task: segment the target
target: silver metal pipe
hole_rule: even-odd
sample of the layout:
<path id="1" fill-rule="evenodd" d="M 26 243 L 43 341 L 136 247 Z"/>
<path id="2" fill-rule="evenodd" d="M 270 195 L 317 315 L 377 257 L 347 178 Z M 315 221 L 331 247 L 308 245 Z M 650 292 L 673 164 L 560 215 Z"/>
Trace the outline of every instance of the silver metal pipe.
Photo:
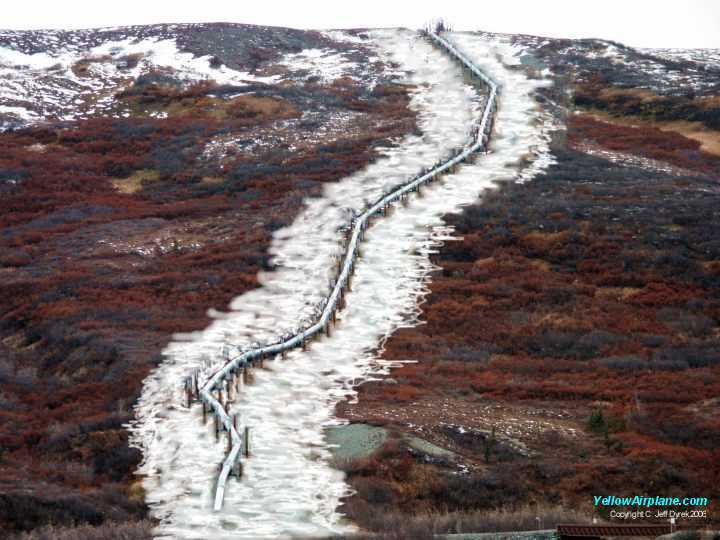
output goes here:
<path id="1" fill-rule="evenodd" d="M 227 480 L 239 458 L 244 442 L 231 417 L 220 402 L 211 394 L 214 390 L 222 388 L 223 381 L 239 368 L 247 367 L 253 360 L 263 356 L 270 356 L 302 346 L 304 342 L 322 331 L 332 318 L 352 273 L 363 231 L 367 227 L 370 217 L 380 214 L 392 203 L 397 201 L 423 184 L 432 181 L 437 175 L 448 171 L 465 160 L 472 154 L 486 147 L 489 140 L 488 126 L 490 117 L 494 113 L 496 100 L 500 90 L 498 85 L 478 68 L 462 53 L 440 35 L 430 32 L 429 37 L 439 46 L 465 66 L 491 90 L 481 117 L 475 136 L 467 146 L 455 156 L 441 162 L 414 179 L 398 187 L 367 208 L 355 219 L 342 263 L 340 272 L 319 316 L 315 322 L 288 339 L 245 352 L 230 360 L 210 377 L 200 390 L 200 398 L 218 418 L 219 422 L 230 434 L 231 448 L 224 461 L 218 477 L 214 502 L 214 510 L 219 511 L 222 507 Z"/>

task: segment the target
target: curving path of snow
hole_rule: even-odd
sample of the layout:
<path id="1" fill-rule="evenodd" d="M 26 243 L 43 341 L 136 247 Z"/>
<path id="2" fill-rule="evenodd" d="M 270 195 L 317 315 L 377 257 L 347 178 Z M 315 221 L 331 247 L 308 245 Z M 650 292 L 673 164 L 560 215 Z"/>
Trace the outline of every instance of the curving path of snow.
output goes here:
<path id="1" fill-rule="evenodd" d="M 203 428 L 198 407 L 190 411 L 182 407 L 182 383 L 193 367 L 203 368 L 205 376 L 222 363 L 223 343 L 247 345 L 254 341 L 268 341 L 297 327 L 327 293 L 334 256 L 340 255 L 338 228 L 347 224 L 350 210 L 360 210 L 366 202 L 418 172 L 425 164 L 438 160 L 465 141 L 479 104 L 473 89 L 463 84 L 456 66 L 449 59 L 409 31 L 386 30 L 371 33 L 381 56 L 400 65 L 398 76 L 416 86 L 410 105 L 418 112 L 421 136 L 407 136 L 397 148 L 385 150 L 385 157 L 360 172 L 326 189 L 323 198 L 311 200 L 293 225 L 276 233 L 271 251 L 279 270 L 259 276 L 263 287 L 235 299 L 228 314 L 215 313 L 217 319 L 206 331 L 174 341 L 165 351 L 166 361 L 147 379 L 137 409 L 138 420 L 132 427 L 133 443 L 144 451 L 144 461 L 140 468 L 152 513 L 162 521 L 157 533 L 177 537 L 259 537 L 281 533 L 308 534 L 334 530 L 341 516 L 334 511 L 346 488 L 341 476 L 327 466 L 321 427 L 331 411 L 323 387 L 315 388 L 307 369 L 298 366 L 290 393 L 298 391 L 312 401 L 310 412 L 300 400 L 282 410 L 294 411 L 290 420 L 274 416 L 277 406 L 265 409 L 240 407 L 243 413 L 241 423 L 253 426 L 251 436 L 254 459 L 247 462 L 243 482 L 230 482 L 223 513 L 210 512 L 213 481 L 224 455 L 225 445 L 212 443 L 211 425 Z M 262 390 L 267 373 L 256 371 L 257 380 L 242 397 L 251 396 L 250 388 L 269 396 L 288 382 L 278 378 L 271 389 Z M 265 462 L 260 456 L 277 456 L 276 461 Z M 276 442 L 264 444 L 263 433 Z"/>
<path id="2" fill-rule="evenodd" d="M 255 372 L 254 383 L 245 387 L 233 409 L 241 414 L 240 425 L 251 425 L 251 458 L 244 461 L 244 478 L 229 483 L 222 512 L 212 513 L 212 483 L 225 453 L 225 443 L 214 444 L 210 424 L 202 426 L 199 408 L 183 409 L 182 383 L 190 370 L 207 362 L 206 375 L 222 361 L 218 354 L 225 342 L 248 344 L 252 338 L 263 342 L 295 328 L 327 291 L 333 255 L 339 254 L 336 229 L 348 221 L 344 208 L 358 208 L 388 187 L 412 175 L 467 140 L 467 132 L 481 103 L 472 90 L 462 84 L 457 67 L 426 43 L 412 39 L 412 32 L 391 30 L 372 33 L 381 55 L 392 58 L 410 72 L 409 83 L 417 85 L 411 104 L 418 112 L 422 137 L 410 136 L 378 162 L 327 189 L 323 197 L 312 201 L 294 224 L 276 235 L 272 250 L 280 270 L 262 276 L 263 287 L 235 299 L 231 313 L 220 316 L 206 331 L 174 342 L 166 349 L 166 361 L 147 379 L 137 412 L 139 421 L 133 428 L 133 441 L 143 449 L 145 458 L 141 471 L 153 514 L 162 520 L 157 534 L 170 538 L 270 538 L 317 535 L 353 530 L 337 510 L 340 498 L 349 492 L 340 473 L 331 468 L 322 428 L 338 421 L 332 415 L 337 400 L 354 395 L 353 385 L 385 370 L 375 353 L 385 338 L 402 325 L 415 324 L 429 269 L 429 252 L 449 234 L 440 217 L 470 203 L 499 180 L 526 180 L 551 162 L 548 152 L 547 119 L 530 96 L 539 83 L 504 65 L 516 63 L 516 50 L 507 44 L 468 34 L 449 34 L 448 38 L 503 87 L 490 154 L 450 175 L 368 230 L 347 302 L 332 336 L 313 343 L 307 352 L 295 351 Z M 518 162 L 530 153 L 536 158 L 525 171 L 518 171 Z"/>

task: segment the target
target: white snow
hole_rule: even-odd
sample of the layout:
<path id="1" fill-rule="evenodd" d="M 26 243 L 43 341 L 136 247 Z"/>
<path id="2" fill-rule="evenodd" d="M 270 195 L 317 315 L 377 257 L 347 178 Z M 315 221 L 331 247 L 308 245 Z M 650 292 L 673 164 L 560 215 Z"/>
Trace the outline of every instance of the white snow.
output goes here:
<path id="1" fill-rule="evenodd" d="M 716 49 L 656 49 L 621 47 L 606 41 L 596 40 L 589 49 L 588 43 L 572 42 L 556 51 L 559 55 L 579 55 L 587 59 L 606 58 L 614 65 L 623 65 L 627 69 L 634 71 L 647 77 L 647 81 L 636 86 L 662 93 L 672 93 L 685 92 L 689 88 L 704 90 L 715 87 L 719 81 L 718 76 L 708 72 L 711 68 L 719 68 L 720 50 Z M 675 66 L 667 65 L 660 60 L 691 61 L 697 64 L 688 64 L 679 69 Z M 524 41 L 530 43 L 529 39 Z"/>
<path id="2" fill-rule="evenodd" d="M 27 54 L 0 46 L 0 107 L 0 113 L 11 113 L 28 122 L 49 119 L 69 120 L 109 111 L 117 104 L 113 95 L 144 73 L 156 70 L 168 72 L 175 78 L 189 83 L 215 79 L 216 83 L 244 85 L 253 82 L 276 83 L 281 76 L 260 76 L 231 69 L 223 65 L 213 69 L 210 65 L 210 56 L 197 56 L 179 51 L 174 39 L 149 38 L 141 40 L 129 37 L 121 40 L 108 41 L 96 47 L 86 49 L 69 47 L 63 53 L 54 56 L 46 53 Z M 121 59 L 129 55 L 140 55 L 138 65 L 131 69 L 123 69 Z M 84 61 L 88 67 L 81 77 L 71 68 Z M 118 116 L 126 116 L 128 111 L 115 111 Z"/>
<path id="3" fill-rule="evenodd" d="M 47 53 L 38 53 L 30 55 L 5 47 L 0 47 L 0 68 L 5 68 L 9 67 L 16 68 L 25 68 L 34 70 L 47 69 L 58 64 L 63 59 L 48 55 Z"/>
<path id="4" fill-rule="evenodd" d="M 291 331 L 310 315 L 327 290 L 334 255 L 339 253 L 337 228 L 347 223 L 349 210 L 358 210 L 370 199 L 463 144 L 481 104 L 474 92 L 462 83 L 458 68 L 445 56 L 407 31 L 388 30 L 370 32 L 381 58 L 394 61 L 410 72 L 408 83 L 414 85 L 411 106 L 418 111 L 421 136 L 411 135 L 366 169 L 326 188 L 324 197 L 308 201 L 306 209 L 291 226 L 276 233 L 271 251 L 280 270 L 259 276 L 263 286 L 234 300 L 231 313 L 220 315 L 206 331 L 174 341 L 165 351 L 166 361 L 146 380 L 133 428 L 133 441 L 145 452 L 141 471 L 152 514 L 162 521 L 156 533 L 165 538 L 271 538 L 318 535 L 353 530 L 337 510 L 340 498 L 349 492 L 341 474 L 329 465 L 330 455 L 324 441 L 323 428 L 337 422 L 332 413 L 338 400 L 354 394 L 354 384 L 386 370 L 387 363 L 377 361 L 375 352 L 385 337 L 401 326 L 415 324 L 430 268 L 429 252 L 450 233 L 440 216 L 470 203 L 499 180 L 522 180 L 517 164 L 525 154 L 534 153 L 533 174 L 551 162 L 547 148 L 546 119 L 530 95 L 540 82 L 526 79 L 521 72 L 507 70 L 499 58 L 514 63 L 516 51 L 503 44 L 467 34 L 453 34 L 452 39 L 504 86 L 492 153 L 465 167 L 370 228 L 341 320 L 332 337 L 314 343 L 306 353 L 298 351 L 255 372 L 255 381 L 244 389 L 232 410 L 241 414 L 240 424 L 251 426 L 251 458 L 244 462 L 244 477 L 229 484 L 222 513 L 211 512 L 213 480 L 225 453 L 225 443 L 214 443 L 210 425 L 202 426 L 199 408 L 183 409 L 182 380 L 197 366 L 207 373 L 222 362 L 221 353 L 225 342 L 246 346 Z"/>
<path id="5" fill-rule="evenodd" d="M 213 80 L 220 84 L 241 84 L 249 82 L 262 82 L 270 84 L 278 81 L 279 76 L 259 77 L 247 72 L 242 72 L 231 69 L 224 65 L 214 68 L 210 66 L 211 55 L 198 57 L 190 53 L 180 52 L 174 39 L 166 39 L 148 38 L 139 41 L 133 38 L 129 38 L 119 41 L 110 41 L 92 49 L 89 56 L 94 57 L 110 56 L 114 61 L 129 55 L 142 55 L 142 59 L 138 67 L 133 70 L 132 76 L 136 77 L 152 69 L 165 68 L 172 69 L 173 76 L 181 80 L 194 81 Z M 100 64 L 104 71 L 108 69 L 117 73 L 118 69 L 114 63 L 108 64 Z"/>
<path id="6" fill-rule="evenodd" d="M 349 74 L 357 67 L 357 63 L 349 61 L 342 52 L 336 52 L 326 49 L 306 49 L 300 52 L 288 54 L 280 62 L 292 71 L 303 70 L 307 70 L 311 76 L 317 76 L 324 82 L 331 82 L 336 79 Z"/>
<path id="7" fill-rule="evenodd" d="M 340 30 L 329 30 L 329 31 L 322 32 L 331 39 L 340 42 L 359 44 L 367 44 L 367 38 L 363 38 L 357 35 L 352 35 L 346 31 Z"/>
<path id="8" fill-rule="evenodd" d="M 7 47 L 0 47 L 0 106 L 23 109 L 29 112 L 16 111 L 11 119 L 32 122 L 47 120 L 71 120 L 101 114 L 125 115 L 128 111 L 115 100 L 115 94 L 127 86 L 140 75 L 154 71 L 166 73 L 181 81 L 190 83 L 214 79 L 218 84 L 243 85 L 254 83 L 274 84 L 295 77 L 299 74 L 316 76 L 323 82 L 330 82 L 341 77 L 350 77 L 368 84 L 371 89 L 376 82 L 375 57 L 364 57 L 363 62 L 351 61 L 349 55 L 365 49 L 360 46 L 366 42 L 341 31 L 327 32 L 329 38 L 345 42 L 347 50 L 309 49 L 285 55 L 268 66 L 269 76 L 232 69 L 224 65 L 212 68 L 210 55 L 199 56 L 180 51 L 174 37 L 149 37 L 141 39 L 130 35 L 130 28 L 126 34 L 93 47 L 79 35 L 68 39 L 60 47 L 48 45 L 59 40 L 52 32 L 42 32 L 38 39 L 53 52 L 29 54 Z M 136 67 L 128 68 L 128 56 L 135 56 L 138 61 Z M 291 72 L 283 73 L 282 67 L 288 68 Z"/>
<path id="9" fill-rule="evenodd" d="M 2 105 L 0 105 L 0 114 L 6 114 L 14 116 L 18 118 L 18 119 L 31 121 L 36 119 L 38 117 L 32 112 L 23 107 L 17 107 Z"/>
<path id="10" fill-rule="evenodd" d="M 536 88 L 550 83 L 535 79 L 528 79 L 522 71 L 515 69 L 507 69 L 507 66 L 517 66 L 523 53 L 523 48 L 517 45 L 512 45 L 508 39 L 490 39 L 485 34 L 453 33 L 448 38 L 462 50 L 481 69 L 493 76 L 502 87 L 495 124 L 495 134 L 491 141 L 492 154 L 480 160 L 485 169 L 496 165 L 495 161 L 508 159 L 511 154 L 516 156 L 515 161 L 520 160 L 525 152 L 535 156 L 529 167 L 518 173 L 513 173 L 518 181 L 527 181 L 553 163 L 554 159 L 548 150 L 549 134 L 553 120 L 549 114 L 541 112 L 532 95 Z M 504 167 L 498 166 L 496 171 L 501 171 Z"/>
<path id="11" fill-rule="evenodd" d="M 646 53 L 675 61 L 682 60 L 695 62 L 702 65 L 706 65 L 717 69 L 720 68 L 720 49 L 707 48 L 689 49 L 672 48 L 658 49 L 645 48 L 639 50 Z"/>

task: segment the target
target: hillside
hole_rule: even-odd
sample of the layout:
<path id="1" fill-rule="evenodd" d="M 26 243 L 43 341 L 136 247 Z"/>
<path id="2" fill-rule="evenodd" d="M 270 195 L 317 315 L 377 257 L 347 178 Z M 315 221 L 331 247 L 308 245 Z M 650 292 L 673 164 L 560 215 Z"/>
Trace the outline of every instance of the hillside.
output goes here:
<path id="1" fill-rule="evenodd" d="M 44 523 L 138 519 L 147 513 L 141 487 L 131 485 L 141 452 L 128 446 L 127 426 L 147 374 L 162 361 L 161 352 L 175 333 L 202 330 L 210 321 L 208 309 L 224 310 L 232 298 L 257 286 L 257 272 L 271 269 L 269 246 L 273 232 L 291 223 L 308 197 L 317 197 L 325 186 L 363 167 L 416 127 L 414 113 L 407 108 L 407 89 L 394 83 L 397 74 L 357 37 L 288 30 L 231 25 L 139 27 L 75 32 L 1 32 L 0 63 L 3 67 L 0 148 L 2 304 L 0 376 L 2 383 L 0 518 L 4 528 L 28 530 Z"/>
<path id="2" fill-rule="evenodd" d="M 462 147 L 487 101 L 487 91 L 446 56 L 410 30 L 309 31 L 230 24 L 144 26 L 72 31 L 0 32 L 0 298 L 0 527 L 29 539 L 81 525 L 87 538 L 112 526 L 140 539 L 156 533 L 179 537 L 251 538 L 391 530 L 412 539 L 435 532 L 534 529 L 538 513 L 554 521 L 593 518 L 592 496 L 603 493 L 718 496 L 720 359 L 720 64 L 715 50 L 640 50 L 601 40 L 559 40 L 520 35 L 448 32 L 447 38 L 502 87 L 490 149 L 369 228 L 352 288 L 330 336 L 257 369 L 234 405 L 253 430 L 245 477 L 232 482 L 222 514 L 210 512 L 211 491 L 226 443 L 216 441 L 198 406 L 185 409 L 183 379 L 197 370 L 211 372 L 236 351 L 291 333 L 311 318 L 329 285 L 343 232 L 366 203 Z M 348 421 L 386 428 L 388 440 L 371 455 L 335 461 L 324 429 Z"/>
<path id="3" fill-rule="evenodd" d="M 358 492 L 346 501 L 350 516 L 371 529 L 410 525 L 415 514 L 418 530 L 436 529 L 448 532 L 534 529 L 536 515 L 553 515 L 562 522 L 595 517 L 591 496 L 600 493 L 702 493 L 717 495 L 720 373 L 718 211 L 720 200 L 720 103 L 717 99 L 720 71 L 708 53 L 633 50 L 617 44 L 594 41 L 543 40 L 524 36 L 503 37 L 520 50 L 519 62 L 534 74 L 544 72 L 554 81 L 539 100 L 557 119 L 550 147 L 555 163 L 528 182 L 508 182 L 459 214 L 445 217 L 456 233 L 431 259 L 436 266 L 417 326 L 399 330 L 385 344 L 380 358 L 390 361 L 417 361 L 392 371 L 392 380 L 363 383 L 355 403 L 339 405 L 339 414 L 354 421 L 386 426 L 392 434 L 415 434 L 455 453 L 454 459 L 409 463 L 398 458 L 405 451 L 394 442 L 378 456 L 349 465 L 350 483 Z"/>

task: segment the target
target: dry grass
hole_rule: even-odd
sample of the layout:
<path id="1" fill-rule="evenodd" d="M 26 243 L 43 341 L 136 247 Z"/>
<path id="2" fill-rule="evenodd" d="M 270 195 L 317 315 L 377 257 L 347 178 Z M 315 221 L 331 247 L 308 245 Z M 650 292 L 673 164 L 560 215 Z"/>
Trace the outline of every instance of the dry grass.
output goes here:
<path id="1" fill-rule="evenodd" d="M 540 250 L 547 250 L 558 244 L 565 242 L 568 236 L 568 232 L 555 232 L 533 231 L 522 237 L 521 242 L 528 247 Z"/>
<path id="2" fill-rule="evenodd" d="M 666 131 L 675 131 L 689 138 L 697 141 L 701 143 L 701 150 L 705 151 L 712 154 L 720 156 L 720 132 L 709 130 L 697 122 L 668 122 L 666 127 L 659 128 Z"/>
<path id="3" fill-rule="evenodd" d="M 371 521 L 371 528 L 380 534 L 368 538 L 398 539 L 396 540 L 433 538 L 437 534 L 458 534 L 538 530 L 538 525 L 543 529 L 553 529 L 559 523 L 586 523 L 591 521 L 593 516 L 589 513 L 550 505 L 526 506 L 515 510 L 500 510 L 444 513 L 436 512 L 414 515 L 403 513 L 379 513 L 375 511 Z"/>
<path id="4" fill-rule="evenodd" d="M 131 484 L 128 490 L 129 495 L 128 496 L 129 500 L 136 502 L 143 502 L 145 499 L 145 492 L 142 480 L 137 480 Z"/>
<path id="5" fill-rule="evenodd" d="M 206 115 L 213 119 L 220 120 L 226 118 L 225 109 L 225 103 L 222 99 L 206 97 L 190 97 L 188 98 L 180 98 L 160 107 L 152 106 L 147 107 L 148 112 L 153 113 L 161 112 L 166 113 L 168 117 L 172 118 L 194 116 L 199 115 Z"/>
<path id="6" fill-rule="evenodd" d="M 98 526 L 82 525 L 75 527 L 61 527 L 50 525 L 14 537 L 15 540 L 149 540 L 153 537 L 152 532 L 154 525 L 151 521 L 144 520 L 139 522 L 107 523 Z"/>
<path id="7" fill-rule="evenodd" d="M 158 181 L 160 178 L 159 171 L 149 169 L 145 169 L 136 172 L 127 178 L 120 178 L 112 180 L 111 182 L 115 189 L 121 193 L 128 194 L 132 194 L 142 189 L 144 183 L 148 183 Z"/>
<path id="8" fill-rule="evenodd" d="M 720 96 L 716 95 L 711 96 L 704 96 L 697 98 L 698 100 L 704 107 L 709 108 L 720 107 Z"/>
<path id="9" fill-rule="evenodd" d="M 600 97 L 609 100 L 621 96 L 625 97 L 630 96 L 638 98 L 644 102 L 651 102 L 657 100 L 657 95 L 649 90 L 637 88 L 606 87 L 600 90 Z"/>
<path id="10" fill-rule="evenodd" d="M 201 179 L 201 183 L 208 184 L 219 184 L 223 182 L 224 181 L 224 177 L 214 176 L 206 176 Z"/>
<path id="11" fill-rule="evenodd" d="M 220 121 L 231 119 L 243 119 L 255 122 L 296 117 L 301 114 L 289 101 L 278 98 L 249 95 L 243 95 L 229 100 L 206 96 L 179 96 L 171 99 L 166 103 L 132 103 L 133 110 L 139 115 L 146 113 L 164 113 L 171 118 L 205 116 Z"/>
<path id="12" fill-rule="evenodd" d="M 279 117 L 290 117 L 298 115 L 298 111 L 292 104 L 285 100 L 277 98 L 253 96 L 254 95 L 242 95 L 229 101 L 226 109 L 228 115 L 235 117 L 246 118 Z"/>
<path id="13" fill-rule="evenodd" d="M 527 506 L 517 510 L 500 510 L 435 514 L 420 517 L 435 533 L 501 532 L 510 531 L 537 530 L 538 526 L 538 516 L 540 520 L 540 527 L 544 529 L 554 528 L 558 523 L 577 522 L 590 522 L 593 517 L 589 514 L 557 506 L 546 506 L 541 505 L 534 507 Z"/>
<path id="14" fill-rule="evenodd" d="M 530 320 L 531 324 L 537 328 L 553 328 L 559 330 L 582 331 L 586 332 L 592 330 L 593 326 L 591 322 L 582 319 L 573 311 L 553 311 L 551 312 L 539 313 L 531 315 Z"/>
<path id="15" fill-rule="evenodd" d="M 708 129 L 701 122 L 679 121 L 653 121 L 644 119 L 638 116 L 627 115 L 620 117 L 598 110 L 593 110 L 587 114 L 596 120 L 612 124 L 630 127 L 652 127 L 667 132 L 677 133 L 689 139 L 697 141 L 701 144 L 701 150 L 714 155 L 720 156 L 720 132 Z"/>
<path id="16" fill-rule="evenodd" d="M 96 63 L 104 63 L 112 61 L 112 57 L 108 55 L 104 55 L 100 56 L 89 56 L 81 59 L 74 64 L 71 68 L 72 71 L 76 76 L 81 77 L 85 76 L 87 73 L 91 64 Z"/>
<path id="17" fill-rule="evenodd" d="M 714 261 L 710 261 L 702 262 L 701 265 L 705 270 L 710 272 L 713 273 L 720 273 L 720 260 L 712 260 Z"/>
<path id="18" fill-rule="evenodd" d="M 600 297 L 620 299 L 624 300 L 641 291 L 641 288 L 627 287 L 598 287 L 595 292 L 596 296 Z"/>
<path id="19" fill-rule="evenodd" d="M 539 259 L 533 259 L 529 262 L 531 266 L 543 272 L 547 272 L 551 271 L 552 267 L 550 263 L 546 261 Z"/>

